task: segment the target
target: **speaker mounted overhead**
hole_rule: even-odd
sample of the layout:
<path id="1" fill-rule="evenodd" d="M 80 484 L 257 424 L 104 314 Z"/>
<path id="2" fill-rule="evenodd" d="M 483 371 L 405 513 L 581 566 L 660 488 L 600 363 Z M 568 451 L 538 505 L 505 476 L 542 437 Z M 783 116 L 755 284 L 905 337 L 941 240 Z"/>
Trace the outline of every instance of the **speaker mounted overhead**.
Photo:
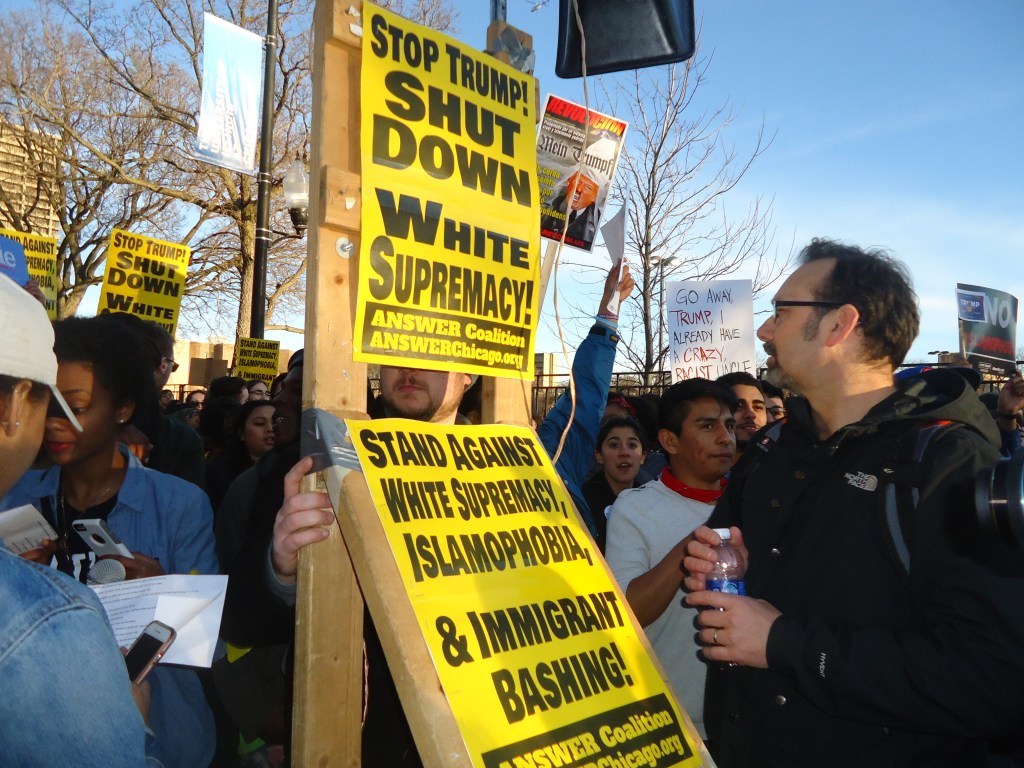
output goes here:
<path id="1" fill-rule="evenodd" d="M 578 3 L 586 44 L 586 73 L 593 75 L 684 61 L 693 56 L 695 49 L 695 34 L 693 0 L 560 0 L 558 43 L 555 69 L 557 76 L 564 79 L 582 77 L 583 63 L 581 37 L 573 7 L 574 2 Z"/>

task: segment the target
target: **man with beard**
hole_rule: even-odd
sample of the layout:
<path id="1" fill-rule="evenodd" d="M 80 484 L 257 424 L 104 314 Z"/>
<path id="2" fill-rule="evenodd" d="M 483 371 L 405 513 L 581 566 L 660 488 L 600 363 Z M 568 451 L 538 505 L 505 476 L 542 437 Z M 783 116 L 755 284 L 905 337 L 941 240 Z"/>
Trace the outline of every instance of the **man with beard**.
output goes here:
<path id="1" fill-rule="evenodd" d="M 233 483 L 222 504 L 218 522 L 218 544 L 222 565 L 230 574 L 221 631 L 224 640 L 242 646 L 258 646 L 257 652 L 269 655 L 272 646 L 283 647 L 293 639 L 298 551 L 303 547 L 326 539 L 335 520 L 326 493 L 300 492 L 302 477 L 313 467 L 311 458 L 298 460 L 298 428 L 301 417 L 302 361 L 300 351 L 292 361 L 281 391 L 274 399 L 276 448 Z M 572 366 L 577 388 L 577 411 L 556 467 L 586 520 L 581 485 L 590 462 L 605 403 L 617 344 L 616 317 L 602 312 L 577 352 Z M 371 617 L 366 611 L 363 622 L 369 697 L 362 732 L 363 765 L 411 768 L 421 764 Z M 473 382 L 469 374 L 398 366 L 380 366 L 380 402 L 385 417 L 412 419 L 440 424 L 454 424 L 463 395 Z M 289 746 L 290 674 L 284 689 L 284 718 L 274 718 L 259 692 L 238 683 L 229 705 L 243 722 L 243 736 L 257 735 Z M 549 453 L 553 453 L 572 412 L 572 402 L 562 397 L 538 432 Z M 625 301 L 635 284 L 626 266 L 620 281 L 618 263 L 608 273 L 600 306 L 606 309 L 614 292 Z M 223 688 L 226 692 L 231 684 L 226 665 L 221 665 Z"/>
<path id="2" fill-rule="evenodd" d="M 998 438 L 992 420 L 963 377 L 938 369 L 896 385 L 893 376 L 919 330 L 917 300 L 904 267 L 883 253 L 816 239 L 801 253 L 801 266 L 783 283 L 774 300 L 774 313 L 757 332 L 768 353 L 768 380 L 799 395 L 787 400 L 787 420 L 774 444 L 746 452 L 707 525 L 696 531 L 684 562 L 689 605 L 713 609 L 699 612 L 700 638 L 709 666 L 705 719 L 718 766 L 983 766 L 987 740 L 1019 726 L 1024 718 L 1024 569 L 1019 553 L 983 536 L 973 510 L 974 478 L 998 459 Z M 910 557 L 908 570 L 901 568 L 885 517 L 885 494 L 891 474 L 907 468 L 893 461 L 927 424 L 959 423 L 940 432 L 916 466 L 919 501 L 901 523 Z M 747 564 L 746 596 L 704 591 L 720 537 L 710 528 L 727 527 Z"/>
<path id="3" fill-rule="evenodd" d="M 765 398 L 760 382 L 749 373 L 738 371 L 720 376 L 716 381 L 721 384 L 730 388 L 736 400 L 736 408 L 733 415 L 736 421 L 735 430 L 737 452 L 736 459 L 740 458 L 755 434 L 768 423 L 768 417 Z"/>

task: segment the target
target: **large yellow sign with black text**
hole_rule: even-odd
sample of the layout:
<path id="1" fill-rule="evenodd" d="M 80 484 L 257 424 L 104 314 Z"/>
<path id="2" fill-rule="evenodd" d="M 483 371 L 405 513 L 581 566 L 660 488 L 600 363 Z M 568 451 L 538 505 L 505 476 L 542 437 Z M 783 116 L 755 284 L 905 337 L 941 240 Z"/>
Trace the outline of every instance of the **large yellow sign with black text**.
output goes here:
<path id="1" fill-rule="evenodd" d="M 404 420 L 347 421 L 357 454 L 426 643 L 474 765 L 483 768 L 622 766 L 700 766 L 695 737 L 651 658 L 623 596 L 579 518 L 537 437 L 529 429 L 503 426 L 442 426 Z"/>
<path id="2" fill-rule="evenodd" d="M 188 246 L 116 229 L 112 231 L 107 254 L 106 266 L 97 313 L 124 312 L 157 322 L 174 336 L 182 299 L 190 256 Z"/>
<path id="3" fill-rule="evenodd" d="M 535 329 L 539 312 L 539 204 L 536 168 L 534 79 L 447 36 L 365 3 L 361 87 L 362 223 L 354 359 L 393 365 L 397 359 L 423 367 L 516 378 L 532 378 Z"/>

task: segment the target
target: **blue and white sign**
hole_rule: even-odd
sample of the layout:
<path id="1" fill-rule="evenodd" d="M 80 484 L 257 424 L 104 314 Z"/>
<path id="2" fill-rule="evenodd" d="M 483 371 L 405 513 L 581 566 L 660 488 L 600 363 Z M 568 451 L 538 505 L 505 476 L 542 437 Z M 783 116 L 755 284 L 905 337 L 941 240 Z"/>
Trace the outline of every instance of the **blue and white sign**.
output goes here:
<path id="1" fill-rule="evenodd" d="M 1016 332 L 1018 320 L 1018 299 L 1007 292 L 992 288 L 958 283 L 956 287 L 960 344 L 960 352 L 974 368 L 983 374 L 1002 377 L 1013 375 L 1016 371 Z"/>
<path id="2" fill-rule="evenodd" d="M 23 286 L 29 281 L 30 277 L 28 272 L 24 249 L 21 244 L 7 237 L 0 236 L 0 273 L 7 274 L 18 286 Z"/>
<path id="3" fill-rule="evenodd" d="M 263 38 L 206 12 L 204 19 L 203 90 L 195 155 L 199 160 L 244 173 L 252 174 L 256 165 L 255 155 L 262 85 L 262 56 Z"/>

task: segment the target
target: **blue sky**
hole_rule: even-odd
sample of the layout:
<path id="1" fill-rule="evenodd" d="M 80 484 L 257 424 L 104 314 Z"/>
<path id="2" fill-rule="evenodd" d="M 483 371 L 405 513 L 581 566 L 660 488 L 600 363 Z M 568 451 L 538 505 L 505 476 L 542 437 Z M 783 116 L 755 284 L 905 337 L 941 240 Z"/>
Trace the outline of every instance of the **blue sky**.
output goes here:
<path id="1" fill-rule="evenodd" d="M 759 194 L 773 199 L 778 242 L 799 247 L 816 235 L 865 246 L 884 246 L 909 266 L 922 303 L 922 332 L 908 359 L 933 360 L 928 351 L 957 349 L 954 291 L 957 282 L 997 287 L 1024 299 L 1024 4 L 1018 0 L 982 0 L 975 4 L 941 1 L 830 3 L 804 1 L 696 0 L 695 11 L 702 34 L 700 56 L 713 56 L 701 101 L 712 106 L 728 100 L 740 115 L 727 134 L 741 148 L 752 140 L 762 120 L 775 142 L 734 192 L 728 208 L 740 212 Z M 536 0 L 508 0 L 508 22 L 533 35 L 541 90 L 582 102 L 581 80 L 559 80 L 554 74 L 557 0 L 530 12 Z M 490 13 L 487 0 L 462 0 L 457 38 L 482 48 Z M 547 321 L 538 336 L 538 351 L 554 351 L 559 345 Z M 566 328 L 570 341 L 579 337 L 580 328 Z M 754 305 L 763 311 L 769 295 Z"/>
<path id="2" fill-rule="evenodd" d="M 984 0 L 969 4 L 950 0 L 839 3 L 804 0 L 696 0 L 695 9 L 702 35 L 700 55 L 712 57 L 700 102 L 715 107 L 728 100 L 739 115 L 727 134 L 740 150 L 752 141 L 762 120 L 775 141 L 729 198 L 729 210 L 740 215 L 756 197 L 774 198 L 774 221 L 780 246 L 798 248 L 817 235 L 865 246 L 884 246 L 909 266 L 922 302 L 922 332 L 908 360 L 933 360 L 928 351 L 957 349 L 954 291 L 957 282 L 997 287 L 1024 299 L 1024 1 Z M 560 80 L 553 74 L 559 0 L 551 0 L 532 13 L 536 0 L 508 0 L 508 22 L 534 35 L 540 91 L 583 102 L 582 80 Z M 460 13 L 456 38 L 483 49 L 490 8 L 488 0 L 455 0 Z M 563 273 L 559 283 L 563 315 L 570 301 L 596 306 L 596 288 L 581 287 L 574 275 Z M 538 333 L 537 352 L 560 350 L 549 297 Z M 565 320 L 566 337 L 571 349 L 587 328 Z M 296 335 L 270 332 L 291 349 L 302 342 Z M 771 292 L 755 302 L 755 313 L 765 312 Z"/>

